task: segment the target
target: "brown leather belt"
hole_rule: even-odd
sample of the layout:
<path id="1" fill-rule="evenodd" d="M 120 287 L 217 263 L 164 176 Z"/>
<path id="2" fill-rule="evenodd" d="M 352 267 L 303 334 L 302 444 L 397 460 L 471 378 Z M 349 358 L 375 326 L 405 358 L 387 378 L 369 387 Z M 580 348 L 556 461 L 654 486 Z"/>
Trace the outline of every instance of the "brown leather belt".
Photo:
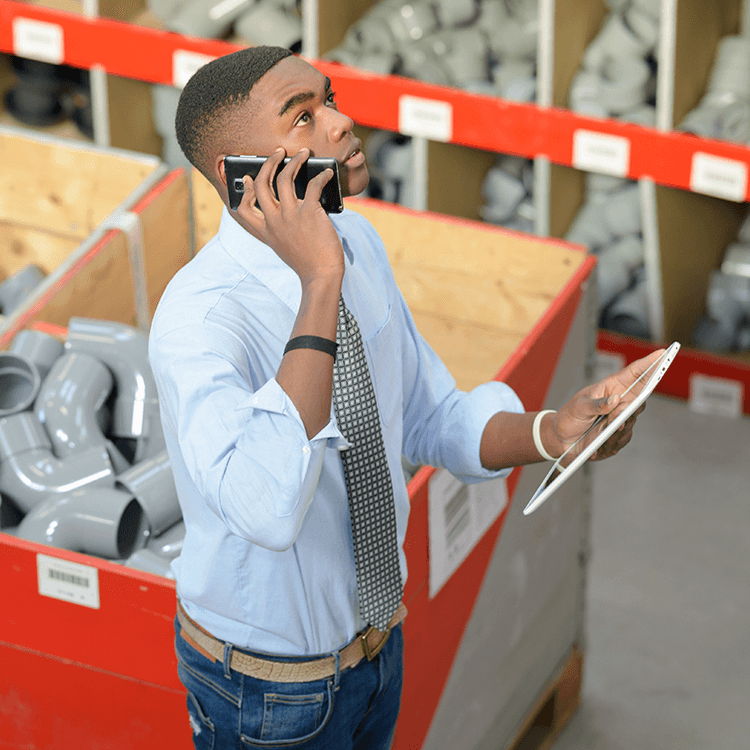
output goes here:
<path id="1" fill-rule="evenodd" d="M 230 668 L 246 675 L 263 680 L 285 683 L 314 681 L 333 676 L 336 672 L 336 658 L 332 655 L 308 661 L 295 662 L 273 661 L 250 655 L 233 648 L 230 659 Z M 338 652 L 340 672 L 356 665 L 366 656 L 370 661 L 381 650 L 388 638 L 392 629 L 406 617 L 407 610 L 404 604 L 400 603 L 385 632 L 370 627 Z M 226 644 L 213 636 L 188 617 L 178 600 L 177 609 L 177 617 L 181 627 L 181 636 L 192 646 L 205 656 L 213 661 L 223 662 Z"/>

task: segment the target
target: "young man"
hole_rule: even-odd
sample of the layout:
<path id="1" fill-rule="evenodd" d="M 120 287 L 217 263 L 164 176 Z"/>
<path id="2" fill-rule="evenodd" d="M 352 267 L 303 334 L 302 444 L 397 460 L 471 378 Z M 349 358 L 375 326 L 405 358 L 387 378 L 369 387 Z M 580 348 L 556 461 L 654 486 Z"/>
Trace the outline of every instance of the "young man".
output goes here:
<path id="1" fill-rule="evenodd" d="M 381 240 L 368 222 L 352 210 L 328 217 L 318 202 L 329 172 L 312 180 L 302 201 L 295 196 L 293 181 L 299 166 L 311 155 L 337 158 L 343 195 L 359 194 L 368 185 L 368 169 L 350 118 L 338 110 L 329 79 L 286 49 L 261 47 L 242 50 L 207 64 L 187 83 L 179 105 L 175 128 L 183 151 L 228 203 L 223 157 L 232 154 L 270 155 L 255 181 L 247 180 L 239 211 L 224 210 L 218 234 L 173 278 L 158 307 L 150 336 L 150 360 L 158 386 L 164 428 L 186 526 L 183 554 L 173 563 L 179 601 L 176 646 L 196 747 L 235 748 L 257 746 L 383 750 L 390 746 L 400 701 L 403 607 L 398 604 L 406 570 L 403 546 L 409 507 L 400 460 L 444 467 L 467 483 L 505 475 L 511 467 L 540 461 L 539 447 L 557 457 L 601 415 L 618 406 L 619 396 L 659 353 L 577 394 L 556 413 L 543 415 L 532 438 L 533 420 L 510 388 L 494 381 L 467 393 L 456 391 L 453 378 L 419 334 L 395 283 Z M 358 339 L 352 319 L 338 316 L 351 312 L 362 338 L 377 405 L 374 436 L 357 440 L 351 431 L 336 372 L 346 372 Z M 364 483 L 386 487 L 378 498 L 360 502 L 351 457 L 372 446 L 387 466 L 368 468 Z M 358 567 L 367 556 L 390 555 L 374 585 Z M 630 440 L 634 418 L 598 452 L 599 459 L 615 453 Z M 391 598 L 371 616 L 365 585 L 386 586 Z M 363 534 L 354 515 L 386 497 L 373 526 Z M 272 190 L 272 177 L 286 155 L 292 158 L 278 178 L 278 198 Z"/>

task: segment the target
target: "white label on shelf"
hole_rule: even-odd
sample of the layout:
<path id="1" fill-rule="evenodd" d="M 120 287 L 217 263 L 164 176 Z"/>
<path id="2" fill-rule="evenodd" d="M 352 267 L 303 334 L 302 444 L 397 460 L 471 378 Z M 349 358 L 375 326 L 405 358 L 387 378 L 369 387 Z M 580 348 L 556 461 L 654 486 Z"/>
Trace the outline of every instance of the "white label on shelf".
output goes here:
<path id="1" fill-rule="evenodd" d="M 399 132 L 405 135 L 421 137 L 437 141 L 446 142 L 450 141 L 453 135 L 453 109 L 451 104 L 443 101 L 420 98 L 407 95 L 402 95 L 399 99 Z"/>
<path id="2" fill-rule="evenodd" d="M 625 137 L 579 129 L 574 132 L 573 141 L 573 166 L 580 170 L 596 172 L 621 177 L 626 177 L 629 171 L 630 153 L 630 140 Z"/>
<path id="3" fill-rule="evenodd" d="M 20 17 L 15 17 L 12 23 L 13 50 L 14 54 L 20 57 L 56 64 L 62 63 L 64 59 L 64 37 L 62 27 L 57 24 Z"/>
<path id="4" fill-rule="evenodd" d="M 693 156 L 691 171 L 690 186 L 692 191 L 738 202 L 744 202 L 746 198 L 748 179 L 748 169 L 746 163 L 701 152 L 696 152 Z"/>
<path id="5" fill-rule="evenodd" d="M 37 562 L 39 593 L 44 596 L 54 598 L 92 608 L 99 609 L 100 605 L 97 568 L 37 553 Z"/>
<path id="6" fill-rule="evenodd" d="M 174 51 L 173 56 L 173 85 L 179 88 L 183 88 L 187 82 L 198 69 L 215 58 L 211 56 L 179 49 Z"/>
<path id="7" fill-rule="evenodd" d="M 698 373 L 692 373 L 690 379 L 689 408 L 695 412 L 733 418 L 739 418 L 743 412 L 744 389 L 743 382 L 711 376 Z"/>
<path id="8" fill-rule="evenodd" d="M 433 598 L 469 554 L 508 504 L 507 486 L 504 479 L 498 479 L 479 484 L 464 484 L 443 469 L 435 473 L 430 480 L 428 494 L 429 544 L 429 596 Z"/>

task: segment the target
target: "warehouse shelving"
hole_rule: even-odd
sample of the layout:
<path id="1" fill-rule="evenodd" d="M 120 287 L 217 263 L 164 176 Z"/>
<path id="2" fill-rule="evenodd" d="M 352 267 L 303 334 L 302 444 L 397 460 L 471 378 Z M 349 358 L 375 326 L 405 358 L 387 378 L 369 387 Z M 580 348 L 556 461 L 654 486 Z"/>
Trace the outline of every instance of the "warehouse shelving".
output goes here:
<path id="1" fill-rule="evenodd" d="M 723 250 L 735 235 L 750 199 L 750 149 L 745 145 L 701 138 L 672 130 L 702 96 L 719 39 L 742 29 L 742 1 L 662 0 L 656 127 L 645 127 L 614 120 L 581 116 L 565 108 L 570 80 L 608 9 L 602 0 L 540 0 L 537 104 L 516 103 L 395 76 L 384 76 L 318 59 L 340 42 L 348 29 L 376 0 L 305 0 L 302 5 L 305 34 L 302 51 L 332 80 L 341 106 L 361 128 L 379 128 L 411 135 L 417 141 L 418 207 L 468 218 L 478 218 L 480 182 L 500 152 L 536 159 L 539 233 L 562 237 L 583 200 L 583 172 L 596 171 L 640 180 L 643 198 L 654 341 L 681 340 L 685 346 L 676 367 L 702 373 L 704 357 L 689 348 L 691 327 L 701 315 L 709 271 L 718 266 Z M 145 2 L 99 3 L 100 18 L 47 6 L 54 4 L 0 0 L 0 50 L 105 72 L 114 87 L 125 89 L 119 101 L 151 83 L 181 86 L 199 64 L 244 46 L 233 41 L 185 37 L 162 29 L 144 14 Z M 150 104 L 123 106 L 110 91 L 108 111 L 113 145 L 129 147 L 137 136 L 143 151 L 158 152 L 158 140 L 130 121 L 137 109 L 150 114 Z M 745 354 L 714 357 L 725 364 L 724 377 L 736 381 L 743 393 L 750 388 L 744 365 L 750 360 Z M 600 338 L 612 351 L 622 338 L 602 332 Z"/>

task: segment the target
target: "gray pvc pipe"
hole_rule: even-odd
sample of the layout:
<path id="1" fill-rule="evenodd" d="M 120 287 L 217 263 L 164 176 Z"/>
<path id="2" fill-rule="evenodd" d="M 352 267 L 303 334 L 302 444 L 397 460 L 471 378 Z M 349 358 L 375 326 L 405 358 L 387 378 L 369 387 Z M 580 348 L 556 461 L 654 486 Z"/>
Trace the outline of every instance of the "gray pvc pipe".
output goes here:
<path id="1" fill-rule="evenodd" d="M 0 284 L 0 308 L 5 315 L 10 315 L 16 308 L 20 307 L 46 277 L 45 272 L 38 265 L 30 264 L 15 273 Z"/>
<path id="2" fill-rule="evenodd" d="M 0 419 L 0 492 L 9 499 L 23 512 L 29 512 L 50 494 L 58 496 L 77 490 L 85 486 L 113 487 L 115 478 L 114 471 L 106 449 L 102 446 L 93 446 L 75 455 L 60 460 L 52 453 L 50 441 L 44 429 L 29 411 Z"/>
<path id="3" fill-rule="evenodd" d="M 86 487 L 48 500 L 26 515 L 16 531 L 18 537 L 39 543 L 107 558 L 124 558 L 132 554 L 143 539 L 143 513 L 137 501 L 129 493 L 107 487 Z"/>
<path id="4" fill-rule="evenodd" d="M 8 352 L 27 357 L 35 364 L 42 380 L 47 376 L 52 365 L 64 352 L 64 343 L 53 336 L 41 331 L 26 329 L 15 335 L 8 348 Z"/>
<path id="5" fill-rule="evenodd" d="M 0 418 L 25 411 L 32 406 L 40 388 L 41 380 L 37 367 L 28 357 L 8 352 L 0 352 Z"/>
<path id="6" fill-rule="evenodd" d="M 170 568 L 170 560 L 157 554 L 148 548 L 144 548 L 136 551 L 123 563 L 128 567 L 135 569 L 169 578 L 174 578 Z"/>
<path id="7" fill-rule="evenodd" d="M 149 522 L 152 534 L 157 535 L 172 526 L 180 520 L 182 515 L 178 500 L 171 464 L 167 451 L 163 450 L 155 456 L 143 461 L 116 477 L 116 483 L 131 493 L 139 502 Z"/>
<path id="8" fill-rule="evenodd" d="M 35 403 L 34 410 L 39 421 L 44 426 L 55 453 L 60 458 L 78 453 L 94 445 L 105 445 L 106 439 L 101 429 L 97 416 L 112 389 L 113 382 L 111 373 L 105 365 L 93 356 L 80 352 L 69 352 L 56 360 L 45 379 Z"/>
<path id="9" fill-rule="evenodd" d="M 113 409 L 111 433 L 119 437 L 132 438 L 148 437 L 151 431 L 155 431 L 159 422 L 158 399 L 155 382 L 148 361 L 147 336 L 136 328 L 122 323 L 92 319 L 72 317 L 69 321 L 66 347 L 68 351 L 86 353 L 99 359 L 109 368 L 114 375 L 116 386 L 116 396 Z"/>
<path id="10" fill-rule="evenodd" d="M 170 560 L 174 559 L 180 555 L 182 550 L 185 534 L 185 525 L 183 520 L 179 522 L 148 542 L 147 546 L 149 550 L 163 558 Z"/>

